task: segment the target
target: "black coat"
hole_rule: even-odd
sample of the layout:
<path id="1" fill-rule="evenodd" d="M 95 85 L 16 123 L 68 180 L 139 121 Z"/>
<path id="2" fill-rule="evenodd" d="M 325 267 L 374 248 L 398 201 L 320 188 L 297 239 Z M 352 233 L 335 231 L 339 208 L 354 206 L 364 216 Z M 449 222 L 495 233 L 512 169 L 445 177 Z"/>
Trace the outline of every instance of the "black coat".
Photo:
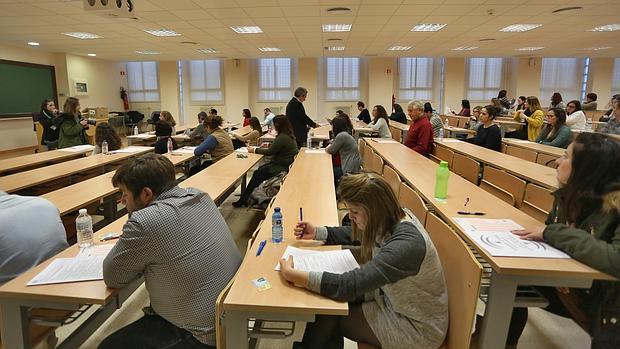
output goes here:
<path id="1" fill-rule="evenodd" d="M 45 145 L 46 140 L 48 142 L 58 141 L 59 137 L 59 130 L 58 126 L 59 120 L 53 115 L 50 116 L 45 113 L 45 111 L 41 111 L 37 119 L 39 123 L 43 126 L 43 131 L 42 135 L 41 144 Z"/>
<path id="2" fill-rule="evenodd" d="M 294 96 L 287 105 L 285 114 L 291 123 L 298 147 L 301 148 L 306 140 L 308 131 L 308 126 L 313 127 L 319 127 L 310 117 L 306 115 L 305 109 L 302 103 Z"/>
<path id="3" fill-rule="evenodd" d="M 368 109 L 363 109 L 358 116 L 358 120 L 362 121 L 367 124 L 371 122 L 371 118 Z"/>

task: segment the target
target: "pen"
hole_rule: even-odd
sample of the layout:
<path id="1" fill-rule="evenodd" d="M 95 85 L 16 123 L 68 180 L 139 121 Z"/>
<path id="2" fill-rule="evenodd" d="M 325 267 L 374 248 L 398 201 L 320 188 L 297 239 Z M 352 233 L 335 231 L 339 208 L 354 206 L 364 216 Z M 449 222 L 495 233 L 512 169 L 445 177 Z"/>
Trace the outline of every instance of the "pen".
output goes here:
<path id="1" fill-rule="evenodd" d="M 486 214 L 483 212 L 477 212 L 463 211 L 459 211 L 456 213 L 463 215 L 476 215 L 481 216 Z"/>
<path id="2" fill-rule="evenodd" d="M 302 207 L 300 207 L 299 212 L 299 221 L 300 223 L 303 222 L 303 211 Z M 300 239 L 303 239 L 303 229 L 300 236 Z"/>
<path id="3" fill-rule="evenodd" d="M 260 242 L 259 247 L 257 251 L 256 256 L 259 256 L 262 252 L 267 242 L 267 240 L 264 240 Z"/>
<path id="4" fill-rule="evenodd" d="M 464 207 L 466 207 L 470 200 L 469 197 L 467 197 L 464 204 Z"/>
<path id="5" fill-rule="evenodd" d="M 100 241 L 107 241 L 117 239 L 120 237 L 120 234 L 107 234 L 100 238 Z"/>

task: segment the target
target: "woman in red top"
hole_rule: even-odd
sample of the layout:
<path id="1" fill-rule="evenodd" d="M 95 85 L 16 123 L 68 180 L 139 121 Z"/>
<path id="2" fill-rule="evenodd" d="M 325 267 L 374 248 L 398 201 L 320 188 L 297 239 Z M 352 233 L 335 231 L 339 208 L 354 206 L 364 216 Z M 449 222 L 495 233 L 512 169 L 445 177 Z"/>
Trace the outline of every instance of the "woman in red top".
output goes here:
<path id="1" fill-rule="evenodd" d="M 249 125 L 250 123 L 250 119 L 252 118 L 251 111 L 248 109 L 244 109 L 242 110 L 243 120 L 243 125 L 244 127 Z"/>

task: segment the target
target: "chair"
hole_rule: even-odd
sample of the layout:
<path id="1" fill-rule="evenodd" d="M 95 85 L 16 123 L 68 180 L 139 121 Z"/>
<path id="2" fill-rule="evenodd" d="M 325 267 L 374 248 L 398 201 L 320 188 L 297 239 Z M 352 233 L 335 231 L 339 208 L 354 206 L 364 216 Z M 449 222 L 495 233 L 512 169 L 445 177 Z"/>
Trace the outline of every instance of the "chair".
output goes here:
<path id="1" fill-rule="evenodd" d="M 401 182 L 401 180 L 399 174 L 391 167 L 387 165 L 385 165 L 383 169 L 383 176 L 385 180 L 386 180 L 392 189 L 396 197 L 398 198 Z"/>
<path id="2" fill-rule="evenodd" d="M 525 196 L 520 210 L 541 222 L 545 222 L 550 211 L 551 211 L 553 204 L 553 196 L 550 190 L 537 185 L 536 184 L 528 183 L 525 189 Z"/>
<path id="3" fill-rule="evenodd" d="M 511 174 L 490 166 L 485 166 L 483 170 L 483 175 L 480 187 L 484 189 L 488 192 L 508 203 L 513 206 L 520 207 L 522 203 L 526 185 L 525 181 Z"/>
<path id="4" fill-rule="evenodd" d="M 469 348 L 476 314 L 476 307 L 480 291 L 481 279 L 483 268 L 463 240 L 444 222 L 432 213 L 428 213 L 425 227 L 436 249 L 441 262 L 448 294 L 449 306 L 449 326 L 446 339 L 441 347 L 443 349 Z"/>
<path id="5" fill-rule="evenodd" d="M 399 129 L 391 126 L 389 127 L 391 134 L 392 138 L 398 142 L 402 142 L 402 131 Z"/>
<path id="6" fill-rule="evenodd" d="M 511 146 L 507 146 L 506 154 L 514 156 L 530 162 L 536 162 L 537 154 L 537 152 L 535 151 L 519 147 Z"/>
<path id="7" fill-rule="evenodd" d="M 506 153 L 507 149 L 508 146 L 506 146 L 508 145 L 502 142 L 501 147 L 501 151 L 502 153 Z"/>
<path id="8" fill-rule="evenodd" d="M 226 343 L 225 326 L 223 320 L 224 311 L 223 306 L 223 302 L 230 290 L 235 279 L 235 277 L 233 277 L 220 293 L 216 300 L 215 319 L 216 341 L 216 349 L 226 349 Z"/>
<path id="9" fill-rule="evenodd" d="M 455 116 L 448 116 L 448 122 L 449 126 L 456 127 L 458 127 L 459 118 Z"/>
<path id="10" fill-rule="evenodd" d="M 466 128 L 466 127 L 468 120 L 467 118 L 458 118 L 458 122 L 457 127 L 462 128 Z"/>
<path id="11" fill-rule="evenodd" d="M 371 164 L 374 152 L 371 147 L 367 144 L 364 144 L 364 150 L 363 148 L 364 153 L 362 163 L 362 167 L 366 170 L 372 170 L 372 164 Z"/>
<path id="12" fill-rule="evenodd" d="M 452 165 L 451 167 L 452 171 L 476 185 L 478 184 L 480 177 L 480 171 L 481 167 L 479 162 L 478 162 L 473 159 L 459 153 L 455 153 L 453 157 Z"/>
<path id="13" fill-rule="evenodd" d="M 431 158 L 432 159 L 438 163 L 442 160 L 447 161 L 448 163 L 449 168 L 452 168 L 453 159 L 455 152 L 445 147 L 440 144 L 435 143 L 435 146 L 434 146 L 432 151 Z"/>
<path id="14" fill-rule="evenodd" d="M 400 203 L 403 207 L 408 208 L 418 219 L 423 226 L 426 221 L 427 214 L 429 211 L 426 205 L 422 199 L 417 192 L 405 183 L 401 181 L 399 192 L 398 199 Z"/>
<path id="15" fill-rule="evenodd" d="M 558 157 L 542 153 L 539 153 L 536 160 L 537 163 L 546 166 L 553 168 L 557 168 L 557 163 L 556 165 L 555 161 Z"/>
<path id="16" fill-rule="evenodd" d="M 365 141 L 361 138 L 359 139 L 358 140 L 358 150 L 360 157 L 363 163 L 364 157 L 364 152 L 365 148 L 367 145 Z"/>
<path id="17" fill-rule="evenodd" d="M 384 162 L 382 158 L 375 152 L 371 150 L 372 154 L 370 155 L 370 159 L 369 166 L 364 168 L 366 169 L 364 170 L 368 170 L 376 173 L 380 175 L 382 175 L 383 171 Z"/>

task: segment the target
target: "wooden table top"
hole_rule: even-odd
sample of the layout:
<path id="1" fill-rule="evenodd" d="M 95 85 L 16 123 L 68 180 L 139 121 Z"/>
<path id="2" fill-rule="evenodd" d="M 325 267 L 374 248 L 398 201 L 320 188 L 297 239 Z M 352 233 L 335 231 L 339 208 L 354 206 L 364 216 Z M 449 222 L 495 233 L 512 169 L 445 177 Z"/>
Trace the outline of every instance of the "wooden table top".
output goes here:
<path id="1" fill-rule="evenodd" d="M 231 131 L 231 133 L 240 137 L 244 136 L 248 134 L 252 131 L 252 129 L 249 125 L 238 129 Z"/>
<path id="2" fill-rule="evenodd" d="M 47 163 L 56 163 L 80 157 L 92 151 L 92 149 L 88 150 L 71 151 L 63 150 L 57 150 L 41 152 L 27 155 L 4 159 L 0 160 L 0 174 L 4 172 L 43 166 Z"/>
<path id="3" fill-rule="evenodd" d="M 459 127 L 451 126 L 447 126 L 447 128 L 444 124 L 443 128 L 448 131 L 450 132 L 461 133 L 475 134 L 477 130 L 473 130 Z"/>
<path id="4" fill-rule="evenodd" d="M 408 131 L 410 126 L 410 125 L 405 124 L 392 120 L 390 120 L 389 123 L 389 127 L 393 127 L 402 131 Z"/>
<path id="5" fill-rule="evenodd" d="M 224 309 L 232 310 L 275 311 L 279 313 L 292 313 L 344 315 L 348 313 L 347 302 L 337 302 L 301 288 L 296 287 L 284 280 L 274 268 L 288 245 L 299 247 L 310 247 L 320 245 L 315 241 L 299 241 L 294 238 L 293 229 L 299 219 L 299 208 L 303 207 L 304 219 L 319 225 L 335 226 L 339 225 L 333 179 L 331 157 L 327 154 L 305 153 L 305 149 L 299 153 L 280 190 L 271 209 L 266 214 L 266 218 L 258 233 L 255 243 L 247 253 L 238 271 L 233 284 L 224 302 Z M 275 207 L 280 207 L 283 214 L 284 240 L 280 244 L 271 243 L 271 216 Z M 252 285 L 251 280 L 264 276 L 273 285 L 270 290 L 260 292 Z M 268 241 L 260 256 L 256 256 L 259 243 L 262 239 Z"/>
<path id="6" fill-rule="evenodd" d="M 469 198 L 467 209 L 471 211 L 478 211 L 487 213 L 482 217 L 491 219 L 510 218 L 525 228 L 544 225 L 528 215 L 454 173 L 450 174 L 448 188 L 448 198 L 441 204 L 434 199 L 434 191 L 435 177 L 438 164 L 410 150 L 400 143 L 385 143 L 367 142 L 398 174 L 420 194 L 426 202 L 431 204 L 436 212 L 466 241 L 472 245 L 493 267 L 496 272 L 518 275 L 533 275 L 555 277 L 570 277 L 604 279 L 615 279 L 595 269 L 587 266 L 573 259 L 494 257 L 489 254 L 466 235 L 453 219 L 455 217 L 472 217 L 457 214 L 457 211 L 462 210 L 465 200 Z"/>
<path id="7" fill-rule="evenodd" d="M 497 119 L 493 121 L 502 126 L 512 126 L 516 127 L 525 126 L 526 124 L 526 123 L 518 121 L 512 120 L 505 120 Z"/>
<path id="8" fill-rule="evenodd" d="M 479 146 L 454 139 L 444 139 L 440 141 L 436 140 L 435 144 L 444 147 L 472 158 L 483 163 L 499 168 L 516 176 L 550 189 L 557 189 L 556 170 L 542 165 Z"/>
<path id="9" fill-rule="evenodd" d="M 538 153 L 546 154 L 549 155 L 559 157 L 563 156 L 566 150 L 565 149 L 543 144 L 541 144 L 525 140 L 516 139 L 512 138 L 503 138 L 502 141 L 508 145 L 527 149 L 535 151 Z"/>
<path id="10" fill-rule="evenodd" d="M 134 147 L 138 151 L 131 153 L 98 154 L 86 157 L 31 170 L 0 177 L 0 189 L 9 193 L 13 192 L 77 173 L 127 159 L 127 158 L 153 151 L 153 147 Z"/>

